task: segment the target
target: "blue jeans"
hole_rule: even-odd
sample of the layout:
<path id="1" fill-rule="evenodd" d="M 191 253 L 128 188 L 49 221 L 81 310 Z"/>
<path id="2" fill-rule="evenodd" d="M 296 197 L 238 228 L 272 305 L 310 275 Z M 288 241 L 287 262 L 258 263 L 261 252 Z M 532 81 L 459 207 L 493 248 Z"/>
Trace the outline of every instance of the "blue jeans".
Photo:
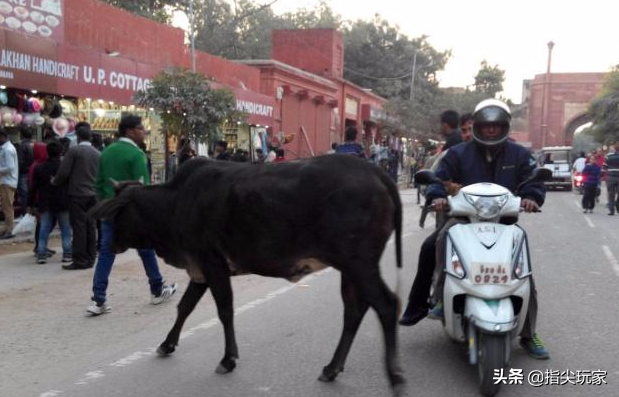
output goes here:
<path id="1" fill-rule="evenodd" d="M 72 252 L 71 235 L 71 229 L 69 211 L 57 212 L 46 211 L 41 214 L 40 221 L 40 229 L 37 246 L 37 255 L 42 256 L 46 255 L 49 236 L 54 226 L 54 219 L 57 220 L 61 233 L 63 255 L 71 256 Z"/>
<path id="2" fill-rule="evenodd" d="M 26 213 L 28 193 L 28 173 L 22 174 L 20 173 L 18 177 L 17 195 L 19 203 L 22 213 Z"/>
<path id="3" fill-rule="evenodd" d="M 113 223 L 104 219 L 101 223 L 101 246 L 93 278 L 93 300 L 98 303 L 102 303 L 106 301 L 106 292 L 109 278 L 116 255 L 112 252 L 113 232 Z M 138 253 L 141 258 L 147 276 L 149 280 L 151 293 L 156 296 L 160 295 L 163 287 L 163 279 L 159 271 L 157 260 L 153 249 L 137 249 Z"/>

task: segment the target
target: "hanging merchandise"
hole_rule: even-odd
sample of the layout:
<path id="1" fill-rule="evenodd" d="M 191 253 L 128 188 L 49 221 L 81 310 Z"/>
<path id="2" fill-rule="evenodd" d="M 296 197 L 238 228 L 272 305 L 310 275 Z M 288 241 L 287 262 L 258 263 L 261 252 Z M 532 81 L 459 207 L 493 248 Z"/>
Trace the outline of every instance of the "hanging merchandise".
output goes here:
<path id="1" fill-rule="evenodd" d="M 1 91 L 0 94 L 0 104 L 5 105 L 7 105 L 8 101 L 8 96 L 6 91 Z"/>
<path id="2" fill-rule="evenodd" d="M 13 116 L 12 120 L 13 124 L 17 126 L 18 125 L 22 123 L 23 119 L 23 118 L 22 114 L 18 113 L 15 113 Z"/>
<path id="3" fill-rule="evenodd" d="M 55 133 L 60 137 L 65 137 L 66 135 L 69 131 L 69 123 L 67 119 L 63 117 L 58 117 L 60 118 L 56 118 L 53 122 L 52 128 Z"/>

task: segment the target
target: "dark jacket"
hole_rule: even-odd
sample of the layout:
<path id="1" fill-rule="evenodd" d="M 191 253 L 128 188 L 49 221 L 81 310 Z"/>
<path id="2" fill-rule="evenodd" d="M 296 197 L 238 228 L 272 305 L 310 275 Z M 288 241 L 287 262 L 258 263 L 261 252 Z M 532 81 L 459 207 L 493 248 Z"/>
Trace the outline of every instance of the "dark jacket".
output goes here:
<path id="1" fill-rule="evenodd" d="M 446 140 L 444 145 L 443 146 L 442 150 L 444 151 L 458 144 L 463 142 L 461 134 L 459 130 L 455 129 L 450 133 L 446 136 Z"/>
<path id="2" fill-rule="evenodd" d="M 585 167 L 582 172 L 583 180 L 584 178 L 583 184 L 589 186 L 597 186 L 601 179 L 602 169 L 595 163 L 587 163 Z"/>
<path id="3" fill-rule="evenodd" d="M 17 150 L 18 158 L 18 166 L 19 174 L 27 174 L 31 165 L 34 161 L 34 150 L 33 152 L 34 142 L 31 140 L 22 140 Z"/>
<path id="4" fill-rule="evenodd" d="M 508 141 L 501 145 L 491 162 L 487 161 L 486 148 L 474 141 L 470 141 L 451 148 L 443 158 L 435 174 L 443 181 L 451 181 L 465 186 L 476 183 L 487 182 L 499 184 L 514 193 L 519 184 L 529 177 L 536 165 L 535 161 L 526 149 L 516 143 Z M 532 199 L 542 206 L 545 198 L 545 189 L 542 182 L 528 183 L 522 187 L 519 193 L 520 197 Z M 435 183 L 428 186 L 426 193 L 426 197 L 429 202 L 438 197 L 446 197 L 447 193 L 443 184 Z"/>
<path id="5" fill-rule="evenodd" d="M 68 185 L 68 195 L 76 197 L 92 197 L 96 196 L 95 183 L 99 164 L 100 152 L 90 144 L 85 143 L 81 143 L 76 146 L 70 148 L 63 159 L 57 174 L 53 181 L 55 185 Z"/>
<path id="6" fill-rule="evenodd" d="M 31 207 L 36 207 L 40 213 L 50 211 L 58 213 L 68 210 L 68 196 L 66 187 L 55 186 L 51 184 L 51 178 L 55 176 L 60 166 L 60 159 L 49 159 L 34 168 L 33 183 L 29 193 L 28 205 Z"/>
<path id="7" fill-rule="evenodd" d="M 335 153 L 340 154 L 344 154 L 353 155 L 358 157 L 365 158 L 366 157 L 365 152 L 363 148 L 359 143 L 353 142 L 346 142 L 336 147 Z"/>

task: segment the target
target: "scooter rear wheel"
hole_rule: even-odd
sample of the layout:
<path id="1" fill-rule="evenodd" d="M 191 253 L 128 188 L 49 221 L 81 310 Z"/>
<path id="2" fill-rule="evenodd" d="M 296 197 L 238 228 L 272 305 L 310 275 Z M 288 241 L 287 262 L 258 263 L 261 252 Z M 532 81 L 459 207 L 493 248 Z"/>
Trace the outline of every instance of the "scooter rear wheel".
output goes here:
<path id="1" fill-rule="evenodd" d="M 480 333 L 478 340 L 478 367 L 480 386 L 480 391 L 483 396 L 492 397 L 498 393 L 502 383 L 495 384 L 494 378 L 495 374 L 495 370 L 500 370 L 505 367 L 506 359 L 506 348 L 505 344 L 508 339 L 503 335 L 493 335 Z"/>

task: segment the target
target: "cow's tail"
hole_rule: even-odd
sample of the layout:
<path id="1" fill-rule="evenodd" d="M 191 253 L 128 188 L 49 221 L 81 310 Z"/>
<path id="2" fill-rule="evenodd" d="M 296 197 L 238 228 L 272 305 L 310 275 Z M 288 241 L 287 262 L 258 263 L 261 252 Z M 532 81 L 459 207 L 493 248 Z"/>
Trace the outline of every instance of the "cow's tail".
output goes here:
<path id="1" fill-rule="evenodd" d="M 394 204 L 394 219 L 395 239 L 396 261 L 396 280 L 395 293 L 398 298 L 398 317 L 401 311 L 401 303 L 400 299 L 401 285 L 402 252 L 402 205 L 399 192 L 397 186 L 386 173 L 382 172 L 380 174 L 383 181 L 388 190 L 390 196 Z"/>

